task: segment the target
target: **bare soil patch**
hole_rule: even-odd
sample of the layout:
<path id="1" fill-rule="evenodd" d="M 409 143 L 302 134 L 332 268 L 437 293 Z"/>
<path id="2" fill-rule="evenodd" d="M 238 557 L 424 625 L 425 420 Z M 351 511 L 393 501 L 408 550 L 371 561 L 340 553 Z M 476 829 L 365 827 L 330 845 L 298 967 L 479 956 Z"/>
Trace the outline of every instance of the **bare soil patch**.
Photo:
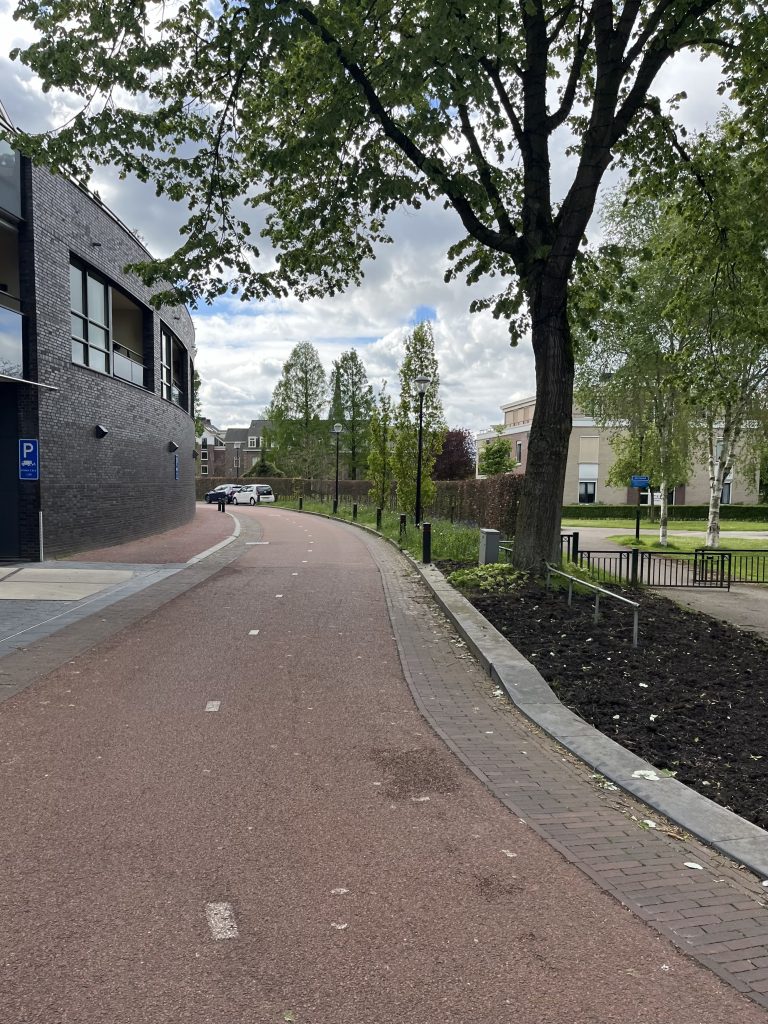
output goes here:
<path id="1" fill-rule="evenodd" d="M 682 782 L 761 827 L 768 829 L 768 644 L 759 637 L 701 614 L 687 611 L 670 600 L 650 594 L 620 592 L 640 601 L 640 646 L 632 647 L 632 612 L 605 600 L 598 623 L 593 623 L 593 597 L 575 594 L 570 608 L 565 590 L 546 591 L 543 585 L 530 580 L 510 595 L 467 594 L 472 604 L 536 666 L 563 703 L 595 727 L 662 770 L 670 771 Z M 458 566 L 438 565 L 446 574 Z"/>

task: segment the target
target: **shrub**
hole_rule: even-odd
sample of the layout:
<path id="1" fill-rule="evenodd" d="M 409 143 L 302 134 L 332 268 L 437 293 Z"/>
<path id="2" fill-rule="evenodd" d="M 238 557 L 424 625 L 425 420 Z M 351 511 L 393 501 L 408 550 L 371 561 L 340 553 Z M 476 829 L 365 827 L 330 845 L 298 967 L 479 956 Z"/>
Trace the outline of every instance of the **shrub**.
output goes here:
<path id="1" fill-rule="evenodd" d="M 502 594 L 509 593 L 523 582 L 526 574 L 521 571 L 503 563 L 491 563 L 467 569 L 454 571 L 448 578 L 449 582 L 460 590 L 470 592 L 479 592 L 491 594 Z"/>

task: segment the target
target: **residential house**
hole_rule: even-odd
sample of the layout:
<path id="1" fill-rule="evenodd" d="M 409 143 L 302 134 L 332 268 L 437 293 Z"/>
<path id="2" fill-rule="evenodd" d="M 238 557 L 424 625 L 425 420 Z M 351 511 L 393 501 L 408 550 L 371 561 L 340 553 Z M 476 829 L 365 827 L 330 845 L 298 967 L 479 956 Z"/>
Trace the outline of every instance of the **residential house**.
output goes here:
<path id="1" fill-rule="evenodd" d="M 225 433 L 214 426 L 208 418 L 202 418 L 203 433 L 197 438 L 197 450 L 198 458 L 196 470 L 196 475 L 201 477 L 212 476 L 226 476 L 226 458 Z"/>
<path id="2" fill-rule="evenodd" d="M 610 440 L 610 431 L 599 427 L 593 418 L 574 408 L 566 471 L 563 502 L 567 504 L 586 503 L 621 504 L 636 504 L 638 491 L 630 487 L 612 487 L 607 484 L 607 478 L 615 459 Z M 515 472 L 524 473 L 527 459 L 528 441 L 535 404 L 535 396 L 515 401 L 502 406 L 503 420 L 501 435 L 512 443 L 512 455 L 518 464 Z M 674 488 L 669 497 L 672 504 L 707 504 L 709 500 L 709 479 L 707 466 L 700 465 L 696 467 L 688 483 Z M 735 467 L 724 486 L 722 502 L 752 504 L 758 502 L 759 481 Z M 483 445 L 497 437 L 497 431 L 490 429 L 476 433 L 478 461 Z M 647 492 L 642 492 L 640 501 L 647 502 Z"/>
<path id="3" fill-rule="evenodd" d="M 224 475 L 234 479 L 238 478 L 248 472 L 254 465 L 260 461 L 263 453 L 270 461 L 274 461 L 272 454 L 275 448 L 269 447 L 265 434 L 269 427 L 269 421 L 262 419 L 253 419 L 248 427 L 242 428 L 227 428 L 224 437 L 226 451 L 225 456 L 225 468 Z"/>

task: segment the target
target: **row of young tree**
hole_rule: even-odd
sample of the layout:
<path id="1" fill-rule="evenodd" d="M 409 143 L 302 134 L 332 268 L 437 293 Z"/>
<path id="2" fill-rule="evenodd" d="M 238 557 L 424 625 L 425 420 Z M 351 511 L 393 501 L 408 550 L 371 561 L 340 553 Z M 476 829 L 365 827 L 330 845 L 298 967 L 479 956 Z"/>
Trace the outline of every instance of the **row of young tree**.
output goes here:
<path id="1" fill-rule="evenodd" d="M 754 476 L 765 454 L 768 416 L 768 223 L 765 188 L 768 159 L 762 135 L 742 117 L 724 113 L 713 130 L 703 133 L 688 147 L 678 144 L 681 158 L 674 173 L 647 173 L 614 193 L 604 208 L 607 241 L 581 271 L 573 311 L 578 354 L 576 400 L 611 431 L 616 459 L 607 482 L 625 487 L 634 472 L 649 476 L 660 493 L 660 542 L 667 544 L 667 491 L 689 480 L 694 463 L 709 466 L 710 491 L 707 546 L 718 546 L 722 488 L 737 461 L 744 476 Z"/>
<path id="2" fill-rule="evenodd" d="M 269 422 L 268 441 L 280 472 L 310 480 L 334 475 L 335 441 L 330 425 L 340 423 L 339 458 L 343 476 L 352 480 L 367 479 L 372 482 L 371 496 L 384 508 L 388 503 L 392 485 L 396 483 L 398 507 L 405 512 L 414 511 L 420 398 L 415 379 L 421 375 L 429 379 L 423 398 L 422 463 L 422 503 L 427 506 L 433 495 L 433 478 L 465 477 L 474 474 L 472 439 L 468 430 L 447 430 L 439 394 L 439 373 L 431 324 L 423 321 L 406 336 L 404 357 L 399 369 L 399 397 L 396 402 L 388 392 L 385 381 L 375 394 L 362 361 L 354 349 L 344 352 L 334 363 L 328 379 L 315 346 L 308 342 L 297 343 L 285 364 L 264 416 Z"/>

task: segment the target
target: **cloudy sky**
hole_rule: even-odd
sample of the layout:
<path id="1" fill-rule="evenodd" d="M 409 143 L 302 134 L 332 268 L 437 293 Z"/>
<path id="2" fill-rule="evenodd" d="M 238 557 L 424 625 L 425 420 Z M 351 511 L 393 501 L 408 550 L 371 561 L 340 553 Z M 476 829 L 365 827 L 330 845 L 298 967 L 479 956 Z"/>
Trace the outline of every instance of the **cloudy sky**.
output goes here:
<path id="1" fill-rule="evenodd" d="M 527 341 L 512 350 L 505 326 L 486 313 L 469 315 L 469 302 L 483 290 L 468 288 L 461 280 L 445 285 L 446 249 L 462 236 L 456 215 L 435 205 L 422 210 L 397 212 L 388 224 L 395 243 L 381 248 L 375 260 L 366 265 L 363 285 L 333 299 L 245 304 L 234 298 L 222 299 L 193 311 L 198 345 L 197 366 L 202 379 L 202 412 L 221 428 L 245 425 L 267 405 L 283 364 L 296 342 L 308 340 L 314 344 L 327 371 L 343 351 L 356 348 L 374 385 L 387 379 L 390 391 L 397 390 L 397 369 L 403 353 L 403 336 L 421 318 L 433 321 L 441 379 L 441 395 L 449 426 L 479 430 L 501 420 L 500 404 L 534 393 L 533 353 Z M 30 27 L 12 20 L 13 3 L 0 0 L 0 100 L 14 123 L 31 131 L 60 125 L 72 108 L 65 97 L 42 93 L 39 82 L 24 68 L 8 59 L 9 50 L 34 38 Z M 153 189 L 136 182 L 118 182 L 108 169 L 100 170 L 91 184 L 126 225 L 138 232 L 154 254 L 162 256 L 176 248 L 178 228 L 185 218 L 182 208 L 155 198 Z M 712 120 L 717 109 L 717 66 L 688 55 L 678 58 L 658 80 L 655 91 L 662 100 L 685 89 L 689 95 L 681 114 L 690 129 L 699 130 Z M 555 185 L 568 179 L 567 160 L 554 164 Z M 599 230 L 596 218 L 589 236 Z"/>

